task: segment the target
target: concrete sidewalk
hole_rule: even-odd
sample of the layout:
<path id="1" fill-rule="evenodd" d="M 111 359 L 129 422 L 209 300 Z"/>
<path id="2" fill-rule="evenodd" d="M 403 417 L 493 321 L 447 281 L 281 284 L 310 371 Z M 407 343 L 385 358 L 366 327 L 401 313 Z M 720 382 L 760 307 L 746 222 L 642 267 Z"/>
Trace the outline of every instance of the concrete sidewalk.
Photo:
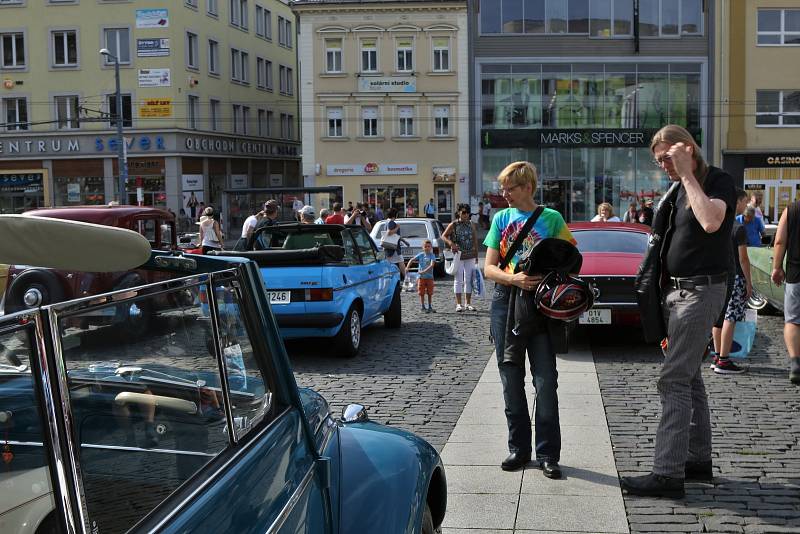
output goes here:
<path id="1" fill-rule="evenodd" d="M 562 435 L 562 466 L 564 477 L 560 480 L 546 479 L 534 463 L 518 472 L 504 472 L 498 466 L 508 453 L 502 390 L 494 354 L 490 357 L 481 379 L 475 388 L 442 452 L 448 483 L 448 508 L 442 534 L 549 533 L 561 532 L 629 533 L 628 525 L 595 367 L 591 351 L 577 347 L 558 361 L 560 415 Z M 533 388 L 528 375 L 526 386 L 533 414 Z"/>

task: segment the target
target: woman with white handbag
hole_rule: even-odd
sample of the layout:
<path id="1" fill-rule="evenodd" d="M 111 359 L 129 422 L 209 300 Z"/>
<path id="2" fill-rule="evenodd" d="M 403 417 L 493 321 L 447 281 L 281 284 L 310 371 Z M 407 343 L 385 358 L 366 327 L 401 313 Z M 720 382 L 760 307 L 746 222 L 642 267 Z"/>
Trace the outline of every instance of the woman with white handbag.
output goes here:
<path id="1" fill-rule="evenodd" d="M 454 272 L 454 290 L 456 302 L 456 311 L 461 312 L 465 310 L 471 311 L 475 310 L 471 302 L 473 282 L 473 274 L 477 264 L 478 250 L 478 240 L 475 224 L 471 222 L 470 206 L 466 204 L 461 204 L 458 209 L 458 219 L 450 223 L 441 236 L 454 254 L 460 253 L 458 269 Z M 466 301 L 462 307 L 462 293 Z"/>
<path id="2" fill-rule="evenodd" d="M 401 279 L 405 279 L 406 271 L 405 264 L 401 253 L 401 249 L 399 227 L 395 220 L 397 216 L 397 209 L 393 207 L 389 209 L 387 213 L 389 221 L 387 225 L 387 230 L 383 232 L 380 243 L 385 252 L 386 259 L 391 263 L 395 264 L 401 273 Z"/>

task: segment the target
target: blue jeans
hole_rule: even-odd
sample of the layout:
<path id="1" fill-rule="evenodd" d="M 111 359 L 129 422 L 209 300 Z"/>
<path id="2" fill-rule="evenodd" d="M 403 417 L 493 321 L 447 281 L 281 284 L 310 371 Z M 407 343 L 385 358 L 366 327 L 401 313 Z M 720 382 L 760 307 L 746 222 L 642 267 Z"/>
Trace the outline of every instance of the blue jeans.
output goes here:
<path id="1" fill-rule="evenodd" d="M 490 330 L 494 343 L 505 403 L 505 411 L 509 432 L 508 443 L 509 451 L 513 453 L 531 453 L 532 436 L 529 411 L 525 390 L 525 368 L 509 362 L 503 362 L 508 304 L 509 288 L 496 283 L 494 290 L 490 312 Z M 527 342 L 527 352 L 536 393 L 534 424 L 536 437 L 535 458 L 540 461 L 560 461 L 561 441 L 557 389 L 557 377 L 556 360 L 547 331 L 531 335 Z"/>

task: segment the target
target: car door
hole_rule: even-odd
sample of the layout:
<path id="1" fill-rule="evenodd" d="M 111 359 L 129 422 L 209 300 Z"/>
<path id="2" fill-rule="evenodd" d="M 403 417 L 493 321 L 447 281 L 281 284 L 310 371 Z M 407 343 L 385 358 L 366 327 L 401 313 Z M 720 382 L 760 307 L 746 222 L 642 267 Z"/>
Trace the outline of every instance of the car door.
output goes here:
<path id="1" fill-rule="evenodd" d="M 67 448 L 76 478 L 72 494 L 78 504 L 73 508 L 85 531 L 112 533 L 148 531 L 212 533 L 225 532 L 325 532 L 331 523 L 331 508 L 316 468 L 316 455 L 303 412 L 290 397 L 294 382 L 286 383 L 280 372 L 286 359 L 274 321 L 261 310 L 268 310 L 255 264 L 244 264 L 237 270 L 184 278 L 108 295 L 88 302 L 75 301 L 51 306 L 60 362 L 54 369 L 66 410 Z M 113 326 L 95 322 L 104 307 L 136 308 L 154 314 L 147 330 L 134 336 L 121 335 Z M 200 290 L 213 297 L 201 306 Z"/>
<path id="2" fill-rule="evenodd" d="M 379 262 L 377 251 L 370 237 L 363 228 L 353 229 L 351 231 L 361 256 L 362 263 L 362 267 L 365 271 L 365 281 L 364 285 L 365 297 L 365 310 L 369 308 L 369 314 L 365 313 L 365 318 L 374 319 L 381 314 L 383 310 L 381 306 L 383 298 L 386 294 L 387 280 L 384 276 L 383 268 Z"/>

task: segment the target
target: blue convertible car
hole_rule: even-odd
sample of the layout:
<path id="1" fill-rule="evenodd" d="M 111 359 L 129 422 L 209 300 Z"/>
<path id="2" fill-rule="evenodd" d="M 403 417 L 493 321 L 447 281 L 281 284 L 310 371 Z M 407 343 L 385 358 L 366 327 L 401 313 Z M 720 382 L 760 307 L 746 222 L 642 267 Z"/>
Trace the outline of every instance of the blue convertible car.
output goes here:
<path id="1" fill-rule="evenodd" d="M 248 257 L 258 263 L 267 288 L 271 306 L 284 339 L 334 338 L 333 352 L 345 356 L 354 356 L 359 350 L 362 329 L 383 317 L 385 326 L 389 328 L 401 327 L 401 287 L 398 269 L 384 258 L 366 231 L 361 226 L 292 224 L 281 224 L 258 229 L 248 245 L 249 251 L 214 253 L 219 255 Z"/>
<path id="2" fill-rule="evenodd" d="M 312 391 L 297 388 L 256 263 L 242 258 L 219 258 L 155 252 L 142 267 L 169 273 L 169 280 L 53 304 L 0 317 L 0 531 L 24 534 L 157 532 L 172 533 L 433 533 L 441 525 L 446 509 L 446 476 L 437 452 L 414 434 L 370 422 L 363 407 L 352 404 L 335 420 L 324 398 Z M 38 220 L 26 234 L 52 240 L 52 247 L 42 243 L 41 251 L 80 250 L 78 261 L 104 267 L 103 251 L 94 251 L 74 222 Z M 132 321 L 143 313 L 153 314 L 143 332 L 121 336 L 116 322 L 98 323 L 94 317 L 127 314 Z M 25 251 L 25 238 L 5 237 L 0 263 L 8 252 Z M 57 262 L 57 268 L 73 268 L 69 260 Z M 0 216 L 1 233 L 9 216 Z M 154 298 L 169 305 L 153 306 Z"/>

